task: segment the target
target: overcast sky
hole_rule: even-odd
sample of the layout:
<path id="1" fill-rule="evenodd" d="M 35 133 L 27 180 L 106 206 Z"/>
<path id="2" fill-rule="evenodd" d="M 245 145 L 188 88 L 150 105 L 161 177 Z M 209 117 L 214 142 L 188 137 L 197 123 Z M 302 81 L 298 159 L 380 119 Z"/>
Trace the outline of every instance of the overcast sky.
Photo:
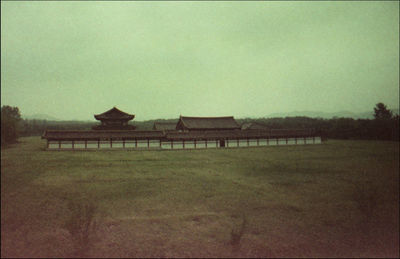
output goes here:
<path id="1" fill-rule="evenodd" d="M 298 111 L 320 111 L 331 112 L 347 110 L 357 112 L 371 111 L 377 102 L 384 102 L 390 108 L 399 108 L 399 5 L 398 1 L 386 2 L 275 2 L 112 2 L 75 2 L 7 2 L 1 1 L 1 105 L 19 106 L 22 115 L 47 114 L 60 119 L 94 120 L 93 114 L 101 113 L 115 106 L 128 113 L 136 114 L 136 120 L 163 118 L 176 118 L 180 115 L 193 116 L 210 116 L 261 117 L 272 113 Z"/>

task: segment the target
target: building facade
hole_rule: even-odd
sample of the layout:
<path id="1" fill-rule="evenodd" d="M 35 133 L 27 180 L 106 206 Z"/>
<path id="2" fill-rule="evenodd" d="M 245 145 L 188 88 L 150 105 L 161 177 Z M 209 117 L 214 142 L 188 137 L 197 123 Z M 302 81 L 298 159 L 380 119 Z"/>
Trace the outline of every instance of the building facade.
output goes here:
<path id="1" fill-rule="evenodd" d="M 195 131 L 213 131 L 240 130 L 241 128 L 239 124 L 235 121 L 233 116 L 223 117 L 194 117 L 180 116 L 179 120 L 176 126 L 176 130 L 184 132 Z"/>
<path id="2" fill-rule="evenodd" d="M 47 148 L 52 150 L 59 149 L 112 149 L 188 149 L 211 148 L 228 148 L 247 147 L 288 145 L 313 144 L 321 144 L 321 136 L 312 130 L 256 130 L 206 131 L 179 132 L 151 131 L 122 131 L 118 130 L 86 131 L 53 131 L 47 130 L 42 137 L 47 140 Z"/>

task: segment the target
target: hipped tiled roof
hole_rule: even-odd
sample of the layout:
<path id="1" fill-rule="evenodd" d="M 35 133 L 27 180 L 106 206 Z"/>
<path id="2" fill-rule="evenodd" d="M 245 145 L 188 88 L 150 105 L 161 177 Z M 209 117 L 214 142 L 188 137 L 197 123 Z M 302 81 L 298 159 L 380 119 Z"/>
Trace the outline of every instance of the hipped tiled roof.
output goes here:
<path id="1" fill-rule="evenodd" d="M 47 139 L 60 140 L 65 139 L 63 140 L 94 139 L 108 139 L 112 138 L 117 139 L 163 139 L 167 140 L 176 139 L 215 139 L 262 138 L 293 137 L 302 137 L 313 136 L 316 134 L 314 130 L 310 129 L 290 130 L 278 129 L 276 130 L 216 130 L 204 131 L 174 132 L 152 131 L 119 130 L 91 131 L 61 131 L 49 130 L 44 133 L 42 138 Z"/>
<path id="2" fill-rule="evenodd" d="M 64 131 L 48 130 L 43 134 L 42 138 L 49 139 L 87 139 L 122 138 L 142 139 L 147 138 L 162 138 L 164 135 L 162 131 L 147 131 L 125 130 L 105 130 L 99 131 L 95 130 L 87 131 Z"/>
<path id="3" fill-rule="evenodd" d="M 311 129 L 290 130 L 286 130 L 230 130 L 200 131 L 178 132 L 170 132 L 166 133 L 166 138 L 169 139 L 236 139 L 243 138 L 241 139 L 252 138 L 265 138 L 288 137 L 304 137 L 311 136 L 315 135 L 315 131 Z"/>
<path id="4" fill-rule="evenodd" d="M 118 119 L 125 120 L 131 120 L 136 116 L 124 112 L 120 110 L 115 107 L 105 112 L 94 116 L 97 120 Z"/>
<path id="5" fill-rule="evenodd" d="M 96 130 L 135 130 L 136 126 L 132 125 L 106 125 L 108 126 L 102 125 L 95 125 L 91 127 L 93 128 L 91 129 Z"/>
<path id="6" fill-rule="evenodd" d="M 177 127 L 178 127 L 191 130 L 196 130 L 229 129 L 240 129 L 240 127 L 238 123 L 234 120 L 233 116 L 223 117 L 192 117 L 180 116 Z"/>

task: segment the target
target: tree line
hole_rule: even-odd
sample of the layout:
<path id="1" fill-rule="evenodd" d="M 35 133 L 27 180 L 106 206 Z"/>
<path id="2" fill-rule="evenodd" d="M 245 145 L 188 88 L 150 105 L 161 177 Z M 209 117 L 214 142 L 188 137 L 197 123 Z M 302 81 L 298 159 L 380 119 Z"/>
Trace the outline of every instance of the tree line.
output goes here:
<path id="1" fill-rule="evenodd" d="M 399 140 L 399 114 L 394 115 L 383 103 L 378 103 L 374 108 L 374 119 L 333 118 L 329 119 L 303 117 L 267 118 L 250 119 L 252 118 L 237 119 L 239 124 L 250 122 L 256 122 L 262 124 L 271 129 L 296 129 L 313 128 L 319 132 L 324 138 L 343 139 L 390 140 Z M 53 121 L 29 119 L 22 119 L 18 107 L 2 106 L 1 111 L 1 145 L 15 142 L 19 136 L 39 136 L 43 134 L 45 130 L 89 130 L 98 123 L 94 122 L 70 121 Z M 177 119 L 161 119 L 157 120 L 137 121 L 133 123 L 137 130 L 152 130 L 154 122 L 177 122 Z"/>

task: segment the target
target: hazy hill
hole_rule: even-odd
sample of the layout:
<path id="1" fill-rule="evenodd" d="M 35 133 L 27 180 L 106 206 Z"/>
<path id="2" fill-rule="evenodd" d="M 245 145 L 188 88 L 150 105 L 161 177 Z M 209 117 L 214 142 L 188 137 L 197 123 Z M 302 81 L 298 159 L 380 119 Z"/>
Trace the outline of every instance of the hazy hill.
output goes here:
<path id="1" fill-rule="evenodd" d="M 55 121 L 59 121 L 61 120 L 57 118 L 46 114 L 34 114 L 32 115 L 22 115 L 22 118 L 25 119 L 34 120 L 32 119 L 38 120 L 42 120 Z"/>
<path id="2" fill-rule="evenodd" d="M 265 115 L 266 118 L 283 117 L 296 117 L 298 116 L 314 118 L 319 118 L 330 119 L 334 117 L 342 118 L 342 117 L 346 118 L 361 119 L 374 119 L 374 115 L 373 117 L 374 112 L 372 111 L 368 112 L 356 113 L 348 111 L 343 111 L 328 113 L 330 112 L 325 112 L 305 111 L 292 111 L 294 112 L 282 113 L 273 113 L 266 116 Z M 393 113 L 395 114 L 399 114 L 399 109 L 392 109 Z"/>

